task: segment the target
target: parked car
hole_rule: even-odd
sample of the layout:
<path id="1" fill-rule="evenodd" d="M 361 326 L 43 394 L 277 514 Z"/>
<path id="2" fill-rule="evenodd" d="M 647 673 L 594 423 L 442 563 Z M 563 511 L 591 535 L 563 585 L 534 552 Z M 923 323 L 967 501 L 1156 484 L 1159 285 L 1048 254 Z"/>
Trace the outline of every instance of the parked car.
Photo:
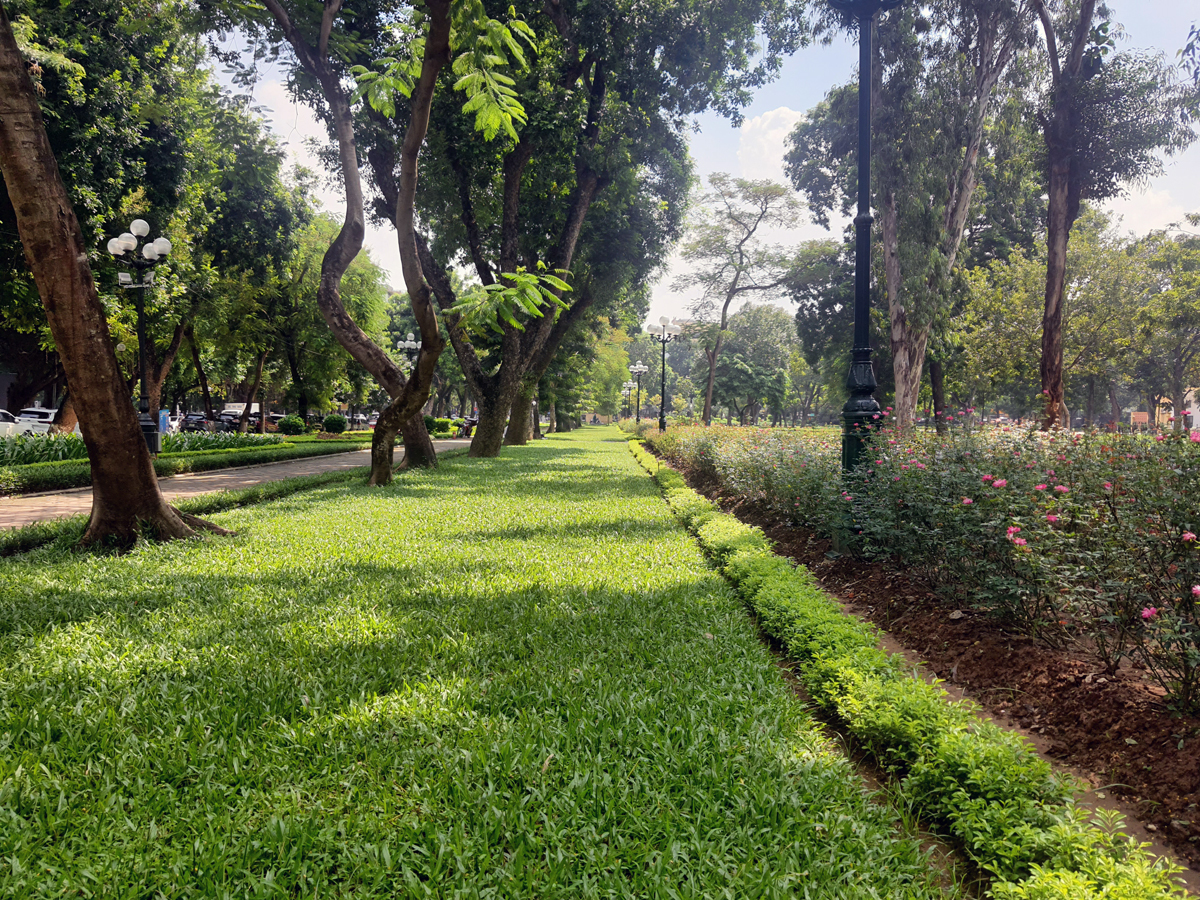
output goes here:
<path id="1" fill-rule="evenodd" d="M 20 423 L 16 417 L 6 410 L 0 410 L 0 437 L 6 437 L 13 436 L 24 433 L 23 428 L 24 423 Z"/>
<path id="2" fill-rule="evenodd" d="M 49 432 L 56 410 L 42 407 L 29 407 L 21 410 L 18 416 L 18 421 L 24 423 L 28 426 L 25 433 L 45 434 Z"/>
<path id="3" fill-rule="evenodd" d="M 196 432 L 211 431 L 208 420 L 203 413 L 188 413 L 180 420 L 179 427 L 179 432 Z"/>

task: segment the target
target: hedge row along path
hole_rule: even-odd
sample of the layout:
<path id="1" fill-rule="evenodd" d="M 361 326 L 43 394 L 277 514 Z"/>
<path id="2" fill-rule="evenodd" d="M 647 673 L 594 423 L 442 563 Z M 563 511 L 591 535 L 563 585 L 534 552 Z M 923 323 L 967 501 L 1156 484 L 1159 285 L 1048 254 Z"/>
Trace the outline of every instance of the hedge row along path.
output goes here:
<path id="1" fill-rule="evenodd" d="M 52 545 L 0 563 L 0 806 L 0 897 L 122 896 L 562 898 L 820 898 L 824 900 L 956 900 L 964 896 L 905 829 L 906 814 L 872 801 L 854 770 L 793 693 L 728 584 L 711 569 L 612 429 L 591 428 L 510 449 L 497 459 L 447 458 L 436 471 L 404 473 L 385 489 L 344 482 L 211 516 L 236 536 L 140 546 L 125 557 L 100 556 Z"/>
<path id="2" fill-rule="evenodd" d="M 163 493 L 169 502 L 219 491 L 240 489 L 270 481 L 370 466 L 370 448 L 368 443 L 365 450 L 355 446 L 340 454 L 165 477 L 160 478 Z M 92 505 L 92 491 L 90 487 L 45 492 L 15 497 L 0 497 L 0 529 L 13 528 L 44 521 L 89 513 Z M 438 453 L 470 445 L 468 440 L 440 440 L 433 443 Z"/>

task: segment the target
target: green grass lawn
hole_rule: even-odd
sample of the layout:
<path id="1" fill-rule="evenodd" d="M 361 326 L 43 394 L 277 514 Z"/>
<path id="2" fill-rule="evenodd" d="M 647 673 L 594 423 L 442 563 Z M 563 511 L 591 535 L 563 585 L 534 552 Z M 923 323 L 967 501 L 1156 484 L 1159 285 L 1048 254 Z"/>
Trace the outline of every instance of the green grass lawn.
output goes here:
<path id="1" fill-rule="evenodd" d="M 212 517 L 239 536 L 145 547 L 125 557 L 80 556 L 50 547 L 0 563 L 0 890 L 5 897 L 537 897 L 919 898 L 940 896 L 933 869 L 914 841 L 897 833 L 895 811 L 869 803 L 851 766 L 835 753 L 788 689 L 742 608 L 679 526 L 614 429 L 591 428 L 485 460 L 449 459 L 434 473 L 404 475 L 386 490 L 339 484 Z"/>

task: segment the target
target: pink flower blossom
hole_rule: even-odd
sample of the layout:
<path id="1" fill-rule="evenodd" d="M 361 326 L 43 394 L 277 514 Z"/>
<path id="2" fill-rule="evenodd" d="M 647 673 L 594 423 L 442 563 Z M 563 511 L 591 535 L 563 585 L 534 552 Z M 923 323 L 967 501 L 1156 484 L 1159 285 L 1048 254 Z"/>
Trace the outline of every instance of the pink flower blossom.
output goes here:
<path id="1" fill-rule="evenodd" d="M 1025 539 L 1017 537 L 1012 540 L 1013 544 L 1017 546 L 1024 546 L 1028 543 Z"/>
<path id="2" fill-rule="evenodd" d="M 915 463 L 915 468 L 920 469 L 925 469 L 927 465 L 917 462 L 919 463 Z"/>
<path id="3" fill-rule="evenodd" d="M 1195 597 L 1200 598 L 1200 585 L 1194 585 L 1192 588 L 1192 595 Z"/>
<path id="4" fill-rule="evenodd" d="M 1059 516 L 1053 514 L 1049 514 L 1046 516 L 1046 520 L 1051 523 L 1055 523 L 1055 522 L 1059 521 Z"/>
<path id="5" fill-rule="evenodd" d="M 1190 441 L 1193 442 L 1200 443 L 1200 431 L 1190 433 Z"/>
<path id="6" fill-rule="evenodd" d="M 895 481 L 899 481 L 901 477 L 902 476 L 896 475 L 898 476 L 894 476 L 893 479 Z"/>
<path id="7" fill-rule="evenodd" d="M 1182 534 L 1181 539 L 1185 542 L 1191 542 L 1196 540 L 1196 535 L 1189 531 L 1187 531 Z"/>
<path id="8" fill-rule="evenodd" d="M 1164 436 L 1160 434 L 1155 436 L 1155 438 L 1157 442 L 1161 442 L 1164 440 Z"/>
<path id="9" fill-rule="evenodd" d="M 1141 617 L 1145 620 L 1153 619 L 1158 613 L 1158 609 L 1154 607 L 1147 607 L 1142 610 Z"/>
<path id="10" fill-rule="evenodd" d="M 974 501 L 970 498 L 968 498 L 964 497 L 962 501 L 963 505 L 971 505 Z"/>
<path id="11" fill-rule="evenodd" d="M 1061 485 L 1056 485 L 1054 489 L 1056 492 L 1065 493 L 1069 491 L 1068 487 Z"/>
<path id="12" fill-rule="evenodd" d="M 1006 531 L 1007 535 L 1011 538 L 1014 534 L 1019 533 L 1022 529 L 1018 526 L 1009 526 Z"/>
<path id="13" fill-rule="evenodd" d="M 998 479 L 993 482 L 993 487 L 1004 487 L 1008 484 L 1006 479 Z"/>
<path id="14" fill-rule="evenodd" d="M 1106 490 L 1112 490 L 1112 486 L 1113 487 L 1111 482 L 1105 482 L 1102 487 Z"/>
<path id="15" fill-rule="evenodd" d="M 1048 485 L 1046 484 L 1040 484 L 1036 485 L 1034 489 L 1038 491 L 1043 491 L 1047 489 Z"/>
<path id="16" fill-rule="evenodd" d="M 993 480 L 995 476 L 989 474 L 982 476 L 981 481 L 987 482 Z"/>

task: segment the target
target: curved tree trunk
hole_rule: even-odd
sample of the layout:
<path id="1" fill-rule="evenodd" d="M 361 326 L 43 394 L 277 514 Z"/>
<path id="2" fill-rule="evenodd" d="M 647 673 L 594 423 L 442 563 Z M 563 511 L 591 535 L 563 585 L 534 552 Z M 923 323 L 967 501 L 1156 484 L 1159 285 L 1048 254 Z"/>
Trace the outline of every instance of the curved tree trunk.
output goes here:
<path id="1" fill-rule="evenodd" d="M 209 386 L 206 374 L 203 368 L 193 327 L 189 325 L 187 329 L 187 337 L 191 350 L 193 362 L 201 389 L 206 419 L 211 420 L 215 418 Z"/>
<path id="2" fill-rule="evenodd" d="M 405 455 L 399 467 L 406 469 L 421 468 L 433 468 L 437 466 L 436 450 L 425 424 L 424 416 L 418 413 L 408 419 L 401 428 Z"/>
<path id="3" fill-rule="evenodd" d="M 68 390 L 57 410 L 52 422 L 52 431 L 58 433 L 72 433 L 78 424 L 78 417 L 75 411 L 73 400 Z"/>
<path id="4" fill-rule="evenodd" d="M 931 359 L 928 367 L 931 386 L 933 414 L 938 434 L 945 434 L 947 430 L 945 390 L 944 383 L 944 374 L 941 360 Z"/>
<path id="5" fill-rule="evenodd" d="M 0 166 L 16 215 L 19 232 L 71 390 L 91 465 L 93 500 L 91 516 L 81 543 L 130 546 L 143 534 L 161 538 L 188 537 L 200 520 L 177 513 L 164 499 L 115 355 L 103 306 L 99 301 L 80 227 L 64 186 L 45 131 L 37 99 L 5 12 L 0 8 Z"/>
<path id="6" fill-rule="evenodd" d="M 532 404 L 537 388 L 536 384 L 521 387 L 514 399 L 510 410 L 508 430 L 504 442 L 506 446 L 525 446 L 530 439 L 532 431 Z"/>

